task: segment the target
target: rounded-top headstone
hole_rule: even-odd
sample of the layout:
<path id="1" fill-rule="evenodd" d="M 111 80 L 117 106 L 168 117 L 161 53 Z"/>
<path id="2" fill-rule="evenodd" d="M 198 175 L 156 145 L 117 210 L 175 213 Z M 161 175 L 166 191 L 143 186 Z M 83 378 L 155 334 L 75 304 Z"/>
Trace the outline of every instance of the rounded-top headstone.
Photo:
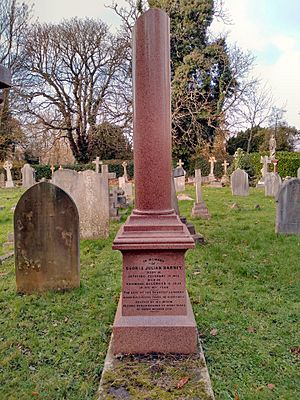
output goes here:
<path id="1" fill-rule="evenodd" d="M 46 182 L 42 182 L 33 186 L 22 195 L 16 207 L 14 215 L 15 250 L 15 259 L 17 291 L 21 293 L 27 293 L 42 292 L 48 290 L 64 290 L 78 287 L 80 283 L 79 244 L 79 217 L 75 203 L 67 193 L 55 185 Z"/>

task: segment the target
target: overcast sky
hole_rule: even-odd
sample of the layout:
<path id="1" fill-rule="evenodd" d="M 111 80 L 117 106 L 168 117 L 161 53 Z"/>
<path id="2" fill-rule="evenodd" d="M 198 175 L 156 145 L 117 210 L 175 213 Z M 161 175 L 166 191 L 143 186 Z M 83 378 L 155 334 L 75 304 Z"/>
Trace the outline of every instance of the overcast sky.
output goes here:
<path id="1" fill-rule="evenodd" d="M 299 27 L 300 15 L 300 0 L 224 0 L 225 7 L 231 17 L 232 23 L 226 26 L 220 23 L 213 23 L 213 29 L 228 32 L 228 39 L 238 45 L 243 50 L 250 50 L 256 57 L 254 73 L 270 86 L 278 107 L 284 106 L 286 110 L 285 118 L 289 124 L 300 129 L 300 31 Z M 34 0 L 35 17 L 41 22 L 57 22 L 64 18 L 68 18 L 76 16 L 100 18 L 112 27 L 116 27 L 120 21 L 110 9 L 105 8 L 105 4 L 109 4 L 112 0 Z M 120 4 L 125 5 L 125 0 L 116 0 Z M 25 0 L 29 3 L 33 0 Z"/>

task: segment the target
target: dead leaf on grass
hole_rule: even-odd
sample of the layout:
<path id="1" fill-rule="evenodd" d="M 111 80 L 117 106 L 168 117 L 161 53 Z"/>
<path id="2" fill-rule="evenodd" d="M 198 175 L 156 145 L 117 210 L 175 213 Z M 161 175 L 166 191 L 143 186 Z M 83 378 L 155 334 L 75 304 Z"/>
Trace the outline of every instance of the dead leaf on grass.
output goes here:
<path id="1" fill-rule="evenodd" d="M 295 356 L 300 356 L 300 347 L 292 347 L 289 349 L 291 353 Z"/>
<path id="2" fill-rule="evenodd" d="M 180 379 L 176 386 L 177 389 L 180 389 L 189 381 L 190 377 L 184 377 Z"/>
<path id="3" fill-rule="evenodd" d="M 240 398 L 238 394 L 235 394 L 234 396 L 234 400 L 240 400 Z"/>
<path id="4" fill-rule="evenodd" d="M 215 328 L 211 330 L 210 333 L 211 336 L 216 336 L 218 332 L 218 329 Z"/>
<path id="5" fill-rule="evenodd" d="M 247 329 L 248 332 L 251 333 L 256 333 L 256 328 L 255 328 L 251 326 L 250 325 Z"/>

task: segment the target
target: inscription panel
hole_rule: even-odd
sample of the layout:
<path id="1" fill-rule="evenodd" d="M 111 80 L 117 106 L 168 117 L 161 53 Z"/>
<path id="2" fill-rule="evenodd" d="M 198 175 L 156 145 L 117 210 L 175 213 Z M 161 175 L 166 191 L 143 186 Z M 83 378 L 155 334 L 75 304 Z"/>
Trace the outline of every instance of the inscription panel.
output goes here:
<path id="1" fill-rule="evenodd" d="M 137 254 L 124 254 L 123 273 L 122 314 L 127 316 L 142 315 L 146 316 L 151 315 L 186 315 L 186 303 L 185 276 L 183 252 L 173 252 L 161 251 L 159 252 L 137 252 Z"/>

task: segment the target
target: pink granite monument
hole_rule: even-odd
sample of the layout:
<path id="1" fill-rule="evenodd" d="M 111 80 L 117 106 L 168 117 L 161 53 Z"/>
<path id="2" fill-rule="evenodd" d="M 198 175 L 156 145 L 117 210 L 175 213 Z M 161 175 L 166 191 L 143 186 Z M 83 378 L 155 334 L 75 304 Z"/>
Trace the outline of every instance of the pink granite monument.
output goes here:
<path id="1" fill-rule="evenodd" d="M 114 354 L 123 353 L 193 353 L 197 352 L 197 329 L 189 298 L 186 291 L 184 257 L 186 250 L 194 247 L 194 242 L 187 229 L 176 214 L 171 204 L 171 136 L 169 19 L 166 13 L 158 9 L 150 9 L 137 20 L 134 30 L 133 48 L 134 114 L 134 155 L 136 207 L 117 235 L 113 244 L 113 249 L 121 251 L 123 256 L 123 278 L 122 291 L 113 327 L 112 349 Z"/>

